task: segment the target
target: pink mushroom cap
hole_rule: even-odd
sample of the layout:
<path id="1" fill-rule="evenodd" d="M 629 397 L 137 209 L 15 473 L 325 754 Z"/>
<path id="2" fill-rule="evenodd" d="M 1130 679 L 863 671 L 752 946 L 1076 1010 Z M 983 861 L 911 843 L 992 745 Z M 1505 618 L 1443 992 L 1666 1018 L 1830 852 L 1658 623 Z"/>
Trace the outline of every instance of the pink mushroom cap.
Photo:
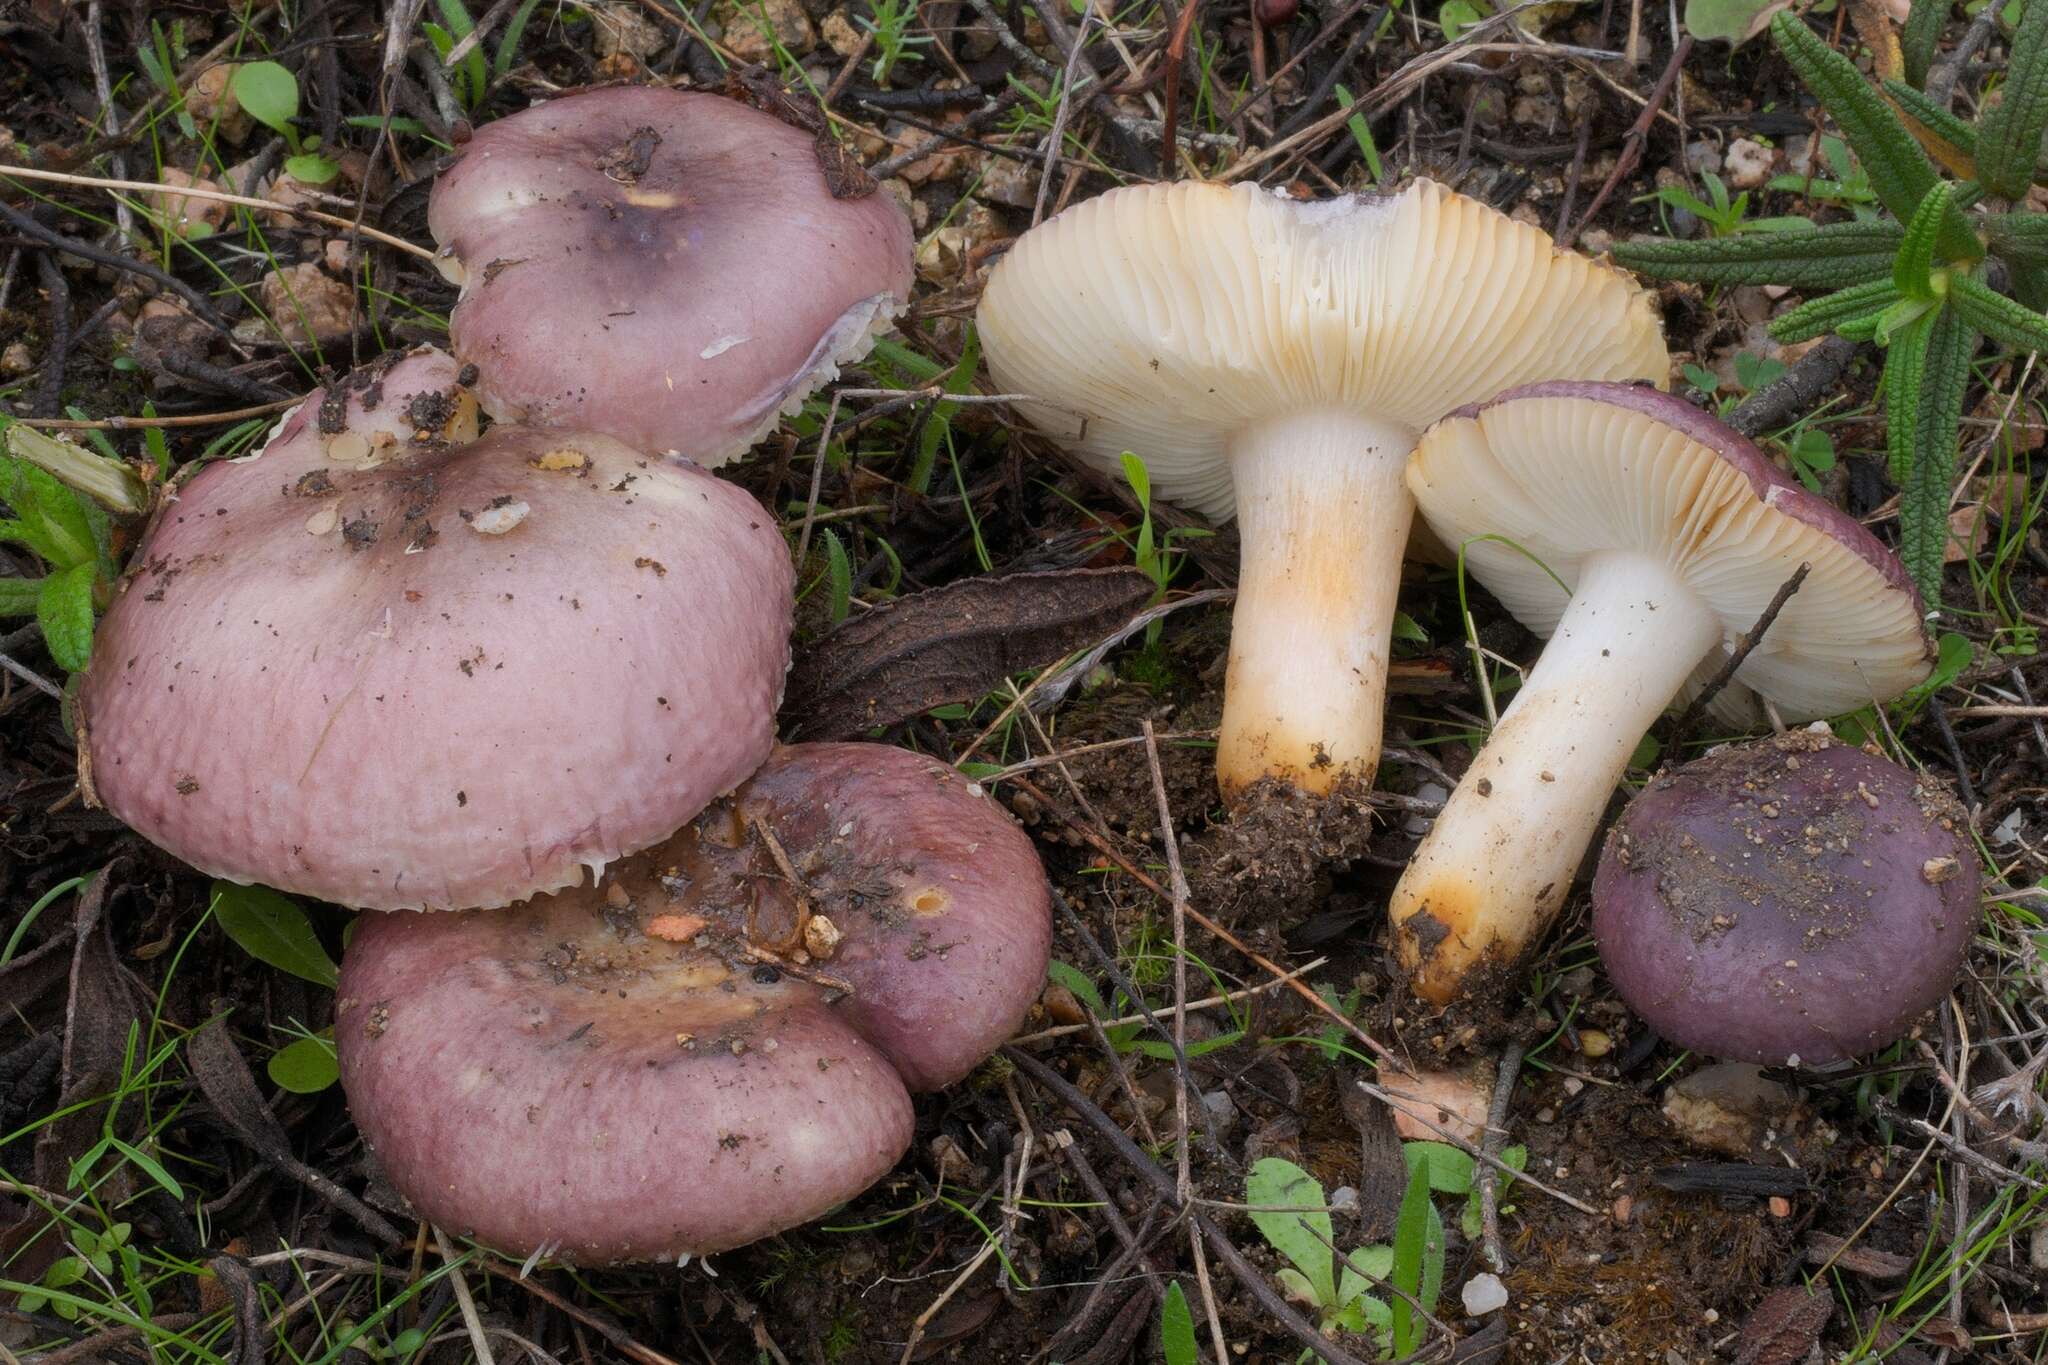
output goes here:
<path id="1" fill-rule="evenodd" d="M 895 199 L 870 187 L 859 197 L 836 198 L 822 173 L 813 136 L 731 98 L 655 88 L 613 88 L 555 99 L 483 127 L 433 187 L 428 216 L 449 273 L 464 286 L 450 323 L 453 352 L 480 367 L 479 397 L 494 419 L 604 431 L 639 448 L 677 453 L 712 467 L 743 452 L 842 364 L 863 355 L 909 296 L 913 281 L 911 229 Z"/>
<path id="2" fill-rule="evenodd" d="M 663 1260 L 735 1247 L 814 1218 L 865 1189 L 900 1158 L 913 1133 L 909 1093 L 957 1081 L 1013 1032 L 1043 984 L 1050 942 L 1049 893 L 1032 843 L 996 804 L 943 762 L 872 744 L 803 744 L 780 749 L 754 777 L 667 842 L 614 866 L 601 881 L 506 911 L 363 921 L 342 963 L 335 1030 L 343 1083 L 358 1125 L 388 1178 L 430 1220 L 514 1255 L 545 1251 L 577 1265 Z"/>
<path id="3" fill-rule="evenodd" d="M 319 391 L 286 418 L 257 456 L 207 464 L 163 502 L 105 618 L 77 701 L 85 789 L 140 833 L 205 873 L 370 909 L 493 907 L 577 883 L 592 869 L 665 838 L 765 759 L 787 662 L 793 570 L 774 520 L 743 492 L 684 460 L 646 456 L 599 434 L 498 427 L 473 443 L 475 405 L 446 354 L 422 350 Z"/>

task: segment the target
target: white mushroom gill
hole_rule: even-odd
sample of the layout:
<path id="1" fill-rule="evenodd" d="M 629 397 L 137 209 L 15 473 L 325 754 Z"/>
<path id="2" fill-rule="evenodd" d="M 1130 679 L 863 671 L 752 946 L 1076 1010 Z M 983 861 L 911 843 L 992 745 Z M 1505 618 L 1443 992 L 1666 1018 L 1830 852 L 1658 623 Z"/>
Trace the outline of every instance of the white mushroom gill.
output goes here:
<path id="1" fill-rule="evenodd" d="M 1218 783 L 1232 795 L 1269 776 L 1316 793 L 1373 773 L 1380 753 L 1384 689 L 1399 566 L 1414 508 L 1401 472 L 1422 428 L 1449 410 L 1522 382 L 1559 376 L 1665 381 L 1668 361 L 1651 301 L 1624 276 L 1554 248 L 1546 235 L 1426 181 L 1397 195 L 1306 203 L 1252 187 L 1186 183 L 1111 191 L 1028 232 L 991 275 L 978 318 L 993 380 L 1003 391 L 1032 395 L 1018 411 L 1081 459 L 1115 476 L 1127 451 L 1143 459 L 1157 495 L 1217 519 L 1240 518 L 1243 560 L 1218 757 Z"/>

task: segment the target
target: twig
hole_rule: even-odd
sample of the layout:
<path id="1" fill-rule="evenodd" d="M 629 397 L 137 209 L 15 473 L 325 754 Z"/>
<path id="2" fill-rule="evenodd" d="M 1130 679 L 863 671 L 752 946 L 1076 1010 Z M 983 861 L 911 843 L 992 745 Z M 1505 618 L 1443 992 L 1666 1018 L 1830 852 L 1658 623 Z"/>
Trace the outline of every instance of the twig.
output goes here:
<path id="1" fill-rule="evenodd" d="M 221 425 L 276 413 L 298 404 L 303 399 L 295 397 L 243 408 L 208 413 L 173 415 L 119 416 L 97 419 L 61 419 L 15 418 L 15 426 L 55 431 L 174 428 Z"/>
<path id="2" fill-rule="evenodd" d="M 1946 109 L 1951 105 L 1956 85 L 1961 74 L 1971 59 L 1996 29 L 2000 7 L 1993 5 L 1980 12 L 1954 48 L 1931 65 L 1924 83 L 1924 93 L 1940 107 Z"/>
<path id="3" fill-rule="evenodd" d="M 1224 1004 L 1234 1003 L 1279 989 L 1328 963 L 1329 958 L 1320 956 L 1279 978 L 1263 982 L 1259 985 L 1190 1002 L 1185 1007 L 1191 1011 L 1212 1008 Z M 1012 1043 L 1019 1045 L 1043 1041 L 1088 1031 L 1088 1024 L 1069 1024 L 1056 1026 L 1012 1038 Z M 1145 1022 L 1146 1015 L 1133 1014 L 1099 1022 L 1106 1028 Z"/>
<path id="4" fill-rule="evenodd" d="M 1593 221 L 1619 183 L 1633 171 L 1639 162 L 1658 113 L 1676 83 L 1694 44 L 1693 38 L 1688 34 L 1677 45 L 1664 71 L 1653 88 L 1639 115 L 1628 131 L 1616 164 L 1576 225 L 1558 236 L 1559 246 L 1568 247 L 1574 243 L 1587 224 Z"/>
<path id="5" fill-rule="evenodd" d="M 1548 1183 L 1528 1170 L 1514 1170 L 1499 1158 L 1428 1117 L 1416 1107 L 1428 1103 L 1423 1097 L 1387 1089 L 1359 1078 L 1354 1084 L 1383 1103 L 1403 1102 L 1399 1106 L 1409 1117 L 1436 1132 L 1438 1140 L 1459 1148 L 1490 1169 L 1502 1172 L 1539 1190 L 1580 1212 L 1597 1217 L 1604 1215 L 1594 1206 Z"/>
<path id="6" fill-rule="evenodd" d="M 1788 420 L 1794 414 L 1810 407 L 1839 381 L 1857 351 L 1856 343 L 1832 334 L 1799 358 L 1787 373 L 1753 394 L 1729 413 L 1724 423 L 1744 436 L 1753 437 Z"/>
<path id="7" fill-rule="evenodd" d="M 62 388 L 71 348 L 70 290 L 55 251 L 46 251 L 39 254 L 39 273 L 47 297 L 49 335 L 33 408 L 38 417 L 53 417 L 60 411 Z"/>
<path id="8" fill-rule="evenodd" d="M 1170 181 L 1178 176 L 1180 158 L 1176 139 L 1180 99 L 1180 88 L 1191 30 L 1199 14 L 1200 0 L 1180 0 L 1181 10 L 1174 24 L 1164 55 L 1163 108 L 1161 119 L 1162 176 Z M 1219 1328 L 1217 1346 L 1220 1352 L 1222 1345 Z M 1199 1261 L 1200 1250 L 1197 1244 L 1196 1253 Z"/>
<path id="9" fill-rule="evenodd" d="M 466 1281 L 460 1267 L 460 1261 L 443 1232 L 437 1225 L 432 1228 L 433 1239 L 443 1260 L 448 1266 L 448 1278 L 475 1354 L 474 1358 L 482 1365 L 495 1365 L 495 1359 Z"/>
<path id="10" fill-rule="evenodd" d="M 1690 730 L 1714 698 L 1725 688 L 1742 665 L 1763 639 L 1788 601 L 1799 589 L 1810 572 L 1810 564 L 1803 562 L 1779 588 L 1751 628 L 1740 636 L 1722 665 L 1674 723 L 1666 752 L 1676 755 Z"/>
<path id="11" fill-rule="evenodd" d="M 509 11 L 516 0 L 494 0 L 493 4 L 475 23 L 470 32 L 457 42 L 441 60 L 441 66 L 451 69 L 459 63 L 483 41 Z"/>
<path id="12" fill-rule="evenodd" d="M 90 262 L 139 275 L 175 293 L 194 309 L 195 314 L 217 330 L 228 332 L 228 326 L 200 291 L 154 266 L 68 237 L 44 225 L 26 213 L 0 202 L 0 217 L 25 235 L 65 253 Z M 0 177 L 29 174 L 16 167 L 0 167 Z"/>
<path id="13" fill-rule="evenodd" d="M 60 702 L 63 700 L 64 692 L 39 674 L 21 664 L 6 654 L 0 654 L 0 667 Z"/>
<path id="14" fill-rule="evenodd" d="M 1081 37 L 1075 41 L 1068 52 L 1066 66 L 1059 85 L 1059 98 L 1047 138 L 1043 170 L 1041 174 L 1033 210 L 1032 222 L 1034 226 L 1042 220 L 1054 170 L 1062 149 L 1075 86 L 1075 77 L 1084 49 L 1088 26 L 1096 17 L 1091 10 L 1083 13 Z M 1176 155 L 1172 147 L 1164 149 L 1165 155 Z"/>
<path id="15" fill-rule="evenodd" d="M 1363 1361 L 1323 1335 L 1318 1328 L 1283 1298 L 1225 1235 L 1195 1209 L 1177 1202 L 1174 1179 L 1145 1154 L 1122 1129 L 1084 1094 L 1039 1059 L 1014 1047 L 1004 1046 L 1002 1054 L 1042 1088 L 1051 1092 L 1102 1138 L 1172 1209 L 1191 1220 L 1242 1287 L 1299 1343 L 1331 1365 L 1366 1365 Z"/>
<path id="16" fill-rule="evenodd" d="M 997 1250 L 997 1242 L 992 1238 L 985 1240 L 980 1252 L 967 1263 L 943 1291 L 912 1323 L 900 1360 L 900 1365 L 911 1365 L 928 1324 L 944 1306 Z M 1031 1142 L 1028 1134 L 1020 1146 L 1017 1174 L 1013 1191 L 1006 1201 L 1012 1206 L 1021 1198 L 1028 1169 Z"/>
<path id="17" fill-rule="evenodd" d="M 1506 1129 L 1506 1118 L 1524 1054 L 1520 1042 L 1510 1042 L 1503 1051 L 1497 1067 L 1487 1125 L 1481 1139 L 1482 1153 L 1497 1159 Z M 1506 1259 L 1500 1243 L 1498 1208 L 1499 1174 L 1495 1164 L 1483 1162 L 1479 1172 L 1481 1201 L 1482 1247 L 1489 1266 L 1498 1274 L 1506 1269 Z"/>
<path id="18" fill-rule="evenodd" d="M 106 134 L 111 138 L 119 138 L 122 132 L 120 112 L 114 100 L 101 28 L 103 21 L 101 0 L 88 0 L 84 25 L 88 59 L 96 96 L 100 102 Z M 132 214 L 125 202 L 116 205 L 117 228 L 125 239 L 133 234 Z M 115 151 L 110 159 L 117 174 L 126 176 L 126 162 L 123 153 Z"/>
<path id="19" fill-rule="evenodd" d="M 290 214 L 337 227 L 357 231 L 363 236 L 428 261 L 435 260 L 435 252 L 374 228 L 359 225 L 337 215 L 297 205 L 193 186 L 179 186 L 174 189 L 176 198 L 202 199 Z M 9 165 L 0 168 L 0 181 L 12 178 L 36 180 L 110 190 L 122 190 L 160 195 L 168 192 L 161 183 L 88 176 Z M 138 263 L 117 258 L 112 263 L 127 269 L 135 269 Z M 206 305 L 202 296 L 195 306 L 204 309 Z"/>

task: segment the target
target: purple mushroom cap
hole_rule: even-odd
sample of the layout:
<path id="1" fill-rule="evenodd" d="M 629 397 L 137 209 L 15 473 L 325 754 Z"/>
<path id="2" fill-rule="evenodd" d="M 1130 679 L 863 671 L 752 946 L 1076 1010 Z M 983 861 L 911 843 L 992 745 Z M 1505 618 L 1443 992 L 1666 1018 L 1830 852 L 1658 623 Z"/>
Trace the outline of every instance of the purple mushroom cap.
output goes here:
<path id="1" fill-rule="evenodd" d="M 1629 1006 L 1663 1037 L 1714 1057 L 1760 1064 L 1827 1064 L 1866 1054 L 1899 1037 L 1950 990 L 1979 921 L 1979 871 L 1963 810 L 1940 786 L 1889 761 L 1805 731 L 1721 750 L 1656 779 L 1634 800 L 1609 834 L 1594 884 L 1594 934 L 1611 980 Z"/>
<path id="2" fill-rule="evenodd" d="M 430 226 L 463 290 L 450 322 L 453 352 L 478 366 L 480 401 L 495 419 L 604 431 L 638 448 L 680 454 L 711 467 L 742 452 L 844 363 L 861 356 L 907 300 L 913 282 L 911 229 L 904 213 L 887 192 L 837 199 L 825 182 L 813 136 L 731 98 L 653 88 L 615 88 L 555 99 L 481 128 L 431 191 Z"/>
<path id="3" fill-rule="evenodd" d="M 684 461 L 644 455 L 602 435 L 501 427 L 472 442 L 475 406 L 448 356 L 426 350 L 352 376 L 301 404 L 255 457 L 209 463 L 165 500 L 105 618 L 78 699 L 84 788 L 134 829 L 205 873 L 370 909 L 493 907 L 580 882 L 584 870 L 661 841 L 766 758 L 787 662 L 793 570 L 775 522 L 743 491 Z"/>
<path id="4" fill-rule="evenodd" d="M 943 762 L 869 743 L 783 747 L 749 781 L 667 842 L 613 867 L 600 882 L 505 911 L 365 920 L 343 960 L 335 1026 L 343 1083 L 359 1127 L 389 1178 L 426 1217 L 512 1254 L 546 1251 L 579 1265 L 661 1260 L 728 1249 L 804 1222 L 849 1199 L 890 1169 L 912 1137 L 910 1093 L 960 1079 L 1015 1030 L 1043 983 L 1050 942 L 1049 892 L 1033 845 L 995 803 Z"/>

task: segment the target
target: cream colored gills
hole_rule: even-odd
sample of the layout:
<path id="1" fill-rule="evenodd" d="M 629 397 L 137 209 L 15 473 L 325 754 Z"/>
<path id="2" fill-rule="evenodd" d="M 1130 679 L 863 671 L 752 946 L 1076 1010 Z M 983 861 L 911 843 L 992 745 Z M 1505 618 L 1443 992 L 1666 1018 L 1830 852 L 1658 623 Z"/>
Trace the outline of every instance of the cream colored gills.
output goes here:
<path id="1" fill-rule="evenodd" d="M 1669 364 L 1651 301 L 1624 276 L 1554 248 L 1546 235 L 1425 180 L 1394 196 L 1305 203 L 1252 187 L 1191 183 L 1118 189 L 1066 212 L 1023 236 L 990 278 L 978 319 L 993 379 L 1005 391 L 1033 395 L 1018 411 L 1080 458 L 1117 477 L 1125 450 L 1143 458 L 1157 496 L 1219 519 L 1242 518 L 1243 561 L 1218 758 L 1219 785 L 1231 795 L 1268 776 L 1320 793 L 1346 778 L 1370 780 L 1380 754 L 1387 658 L 1402 554 L 1414 509 L 1401 473 L 1421 429 L 1443 413 L 1517 383 L 1559 376 L 1665 381 Z"/>

